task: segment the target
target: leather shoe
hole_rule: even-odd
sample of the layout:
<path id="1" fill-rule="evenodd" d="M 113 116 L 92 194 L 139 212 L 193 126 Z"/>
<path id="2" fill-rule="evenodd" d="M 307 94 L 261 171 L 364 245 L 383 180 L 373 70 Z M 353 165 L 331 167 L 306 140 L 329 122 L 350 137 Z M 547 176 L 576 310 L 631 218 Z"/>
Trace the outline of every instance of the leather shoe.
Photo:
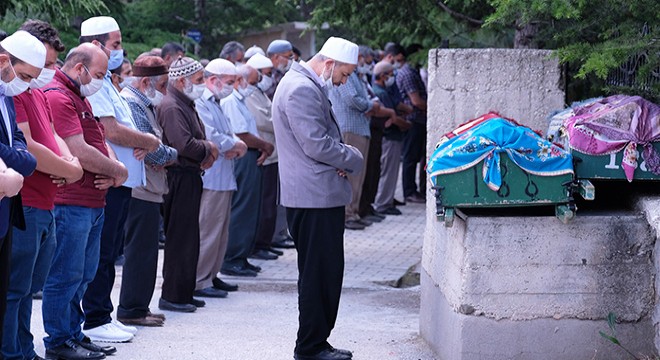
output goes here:
<path id="1" fill-rule="evenodd" d="M 280 250 L 278 250 L 272 247 L 270 247 L 267 251 L 276 255 L 281 256 L 285 253 L 284 252 Z"/>
<path id="2" fill-rule="evenodd" d="M 194 295 L 200 297 L 221 298 L 226 298 L 228 294 L 226 291 L 212 287 L 202 289 L 194 291 Z"/>
<path id="3" fill-rule="evenodd" d="M 294 359 L 297 360 L 352 360 L 352 354 L 348 355 L 349 354 L 342 353 L 333 348 L 331 348 L 322 351 L 314 355 L 310 356 L 301 355 L 297 354 L 294 354 Z"/>
<path id="4" fill-rule="evenodd" d="M 135 326 L 158 327 L 163 326 L 165 322 L 161 319 L 156 317 L 144 316 L 146 317 L 132 318 L 118 318 L 119 321 L 126 325 Z"/>
<path id="5" fill-rule="evenodd" d="M 277 255 L 273 254 L 266 250 L 260 249 L 261 250 L 257 250 L 250 255 L 249 257 L 254 259 L 267 260 L 275 260 L 279 257 Z"/>
<path id="6" fill-rule="evenodd" d="M 93 342 L 92 342 L 90 338 L 86 336 L 84 336 L 83 340 L 79 341 L 78 344 L 88 350 L 95 352 L 100 352 L 106 355 L 114 354 L 117 350 L 116 347 L 112 346 L 101 346 Z"/>
<path id="7" fill-rule="evenodd" d="M 105 354 L 99 352 L 91 351 L 83 347 L 77 342 L 70 339 L 63 344 L 55 348 L 46 350 L 46 359 L 50 359 L 55 360 L 59 359 L 74 360 L 90 360 L 105 359 Z"/>
<path id="8" fill-rule="evenodd" d="M 195 312 L 197 308 L 195 305 L 191 304 L 174 303 L 166 300 L 160 297 L 159 302 L 159 309 L 164 310 L 178 312 Z"/>
<path id="9" fill-rule="evenodd" d="M 343 349 L 335 348 L 331 346 L 330 350 L 344 355 L 349 356 L 352 358 L 353 354 L 352 351 Z"/>
<path id="10" fill-rule="evenodd" d="M 345 227 L 346 229 L 355 230 L 361 230 L 365 229 L 365 226 L 356 221 L 352 220 L 347 220 L 349 221 L 345 221 Z"/>
<path id="11" fill-rule="evenodd" d="M 147 311 L 147 312 L 146 316 L 149 317 L 157 318 L 162 320 L 163 321 L 167 320 L 165 314 L 159 313 L 152 313 L 151 311 Z"/>
<path id="12" fill-rule="evenodd" d="M 415 193 L 411 195 L 406 197 L 405 200 L 406 202 L 417 203 L 425 203 L 426 201 L 425 197 L 418 193 Z"/>
<path id="13" fill-rule="evenodd" d="M 290 237 L 285 237 L 287 238 L 278 239 L 273 241 L 272 243 L 272 247 L 279 248 L 286 248 L 284 249 L 291 248 L 295 248 L 295 244 L 292 238 Z"/>
<path id="14" fill-rule="evenodd" d="M 357 223 L 364 225 L 366 228 L 366 226 L 370 226 L 374 223 L 370 221 L 363 218 L 360 219 L 356 221 L 359 222 Z"/>
<path id="15" fill-rule="evenodd" d="M 190 305 L 191 304 L 195 306 L 195 307 L 200 308 L 204 307 L 206 304 L 204 300 L 192 298 Z"/>
<path id="16" fill-rule="evenodd" d="M 34 360 L 45 360 L 45 359 L 39 356 L 40 355 L 36 355 L 31 359 Z"/>
<path id="17" fill-rule="evenodd" d="M 404 201 L 398 201 L 395 197 L 393 200 L 393 205 L 396 206 L 405 206 L 406 204 L 406 202 Z"/>
<path id="18" fill-rule="evenodd" d="M 245 267 L 249 269 L 258 273 L 261 272 L 262 268 L 260 266 L 254 265 L 250 263 L 246 260 L 245 263 Z"/>
<path id="19" fill-rule="evenodd" d="M 389 215 L 400 215 L 403 213 L 395 207 L 391 207 L 382 211 L 382 213 Z"/>
<path id="20" fill-rule="evenodd" d="M 379 217 L 379 216 L 369 214 L 371 215 L 362 216 L 362 220 L 365 220 L 374 223 L 378 223 L 382 222 L 384 218 Z"/>
<path id="21" fill-rule="evenodd" d="M 214 288 L 222 290 L 229 292 L 237 291 L 239 287 L 238 285 L 225 282 L 217 277 L 214 277 L 212 280 L 213 286 Z"/>
<path id="22" fill-rule="evenodd" d="M 257 276 L 257 272 L 255 271 L 242 266 L 229 266 L 225 267 L 223 266 L 220 272 L 225 275 L 239 276 L 250 277 L 255 277 Z"/>

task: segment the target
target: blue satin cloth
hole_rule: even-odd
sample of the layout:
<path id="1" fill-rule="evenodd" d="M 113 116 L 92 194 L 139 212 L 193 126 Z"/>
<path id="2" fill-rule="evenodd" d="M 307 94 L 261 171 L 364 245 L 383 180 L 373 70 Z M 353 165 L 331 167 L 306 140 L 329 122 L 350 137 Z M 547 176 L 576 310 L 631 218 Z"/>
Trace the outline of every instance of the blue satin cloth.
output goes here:
<path id="1" fill-rule="evenodd" d="M 500 154 L 505 153 L 518 166 L 528 173 L 540 176 L 554 176 L 573 173 L 573 167 L 571 154 L 544 139 L 527 127 L 521 126 L 500 117 L 496 117 L 483 122 L 456 136 L 440 142 L 437 147 L 427 165 L 427 171 L 432 178 L 439 175 L 459 172 L 477 165 L 480 161 L 484 160 L 482 171 L 483 180 L 491 190 L 497 191 L 501 187 Z"/>

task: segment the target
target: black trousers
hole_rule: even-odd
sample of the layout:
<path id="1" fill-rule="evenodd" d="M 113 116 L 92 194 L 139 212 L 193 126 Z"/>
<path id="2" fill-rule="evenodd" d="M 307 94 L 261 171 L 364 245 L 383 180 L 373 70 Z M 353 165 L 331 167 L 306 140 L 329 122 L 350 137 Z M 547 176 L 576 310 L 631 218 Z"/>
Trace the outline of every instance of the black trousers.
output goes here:
<path id="1" fill-rule="evenodd" d="M 425 183 L 425 176 L 420 181 L 419 190 L 415 181 L 416 175 L 417 164 L 421 162 L 425 158 L 426 146 L 426 124 L 413 123 L 412 126 L 405 135 L 403 143 L 402 155 L 403 159 L 402 164 L 402 184 L 404 197 L 412 196 L 416 191 L 424 195 Z"/>
<path id="2" fill-rule="evenodd" d="M 8 286 L 10 277 L 10 264 L 12 244 L 12 228 L 11 221 L 6 235 L 0 239 L 0 324 L 4 324 L 4 320 L 6 311 Z M 2 346 L 3 326 L 0 326 L 0 349 Z M 2 355 L 0 352 L 0 359 L 2 359 Z"/>
<path id="3" fill-rule="evenodd" d="M 371 137 L 369 145 L 365 178 L 363 184 L 361 196 L 359 204 L 359 214 L 361 218 L 368 215 L 372 212 L 372 205 L 374 202 L 377 194 L 381 168 L 380 163 L 382 152 L 382 143 L 383 133 L 382 129 L 372 126 L 370 129 L 371 133 Z"/>
<path id="4" fill-rule="evenodd" d="M 131 198 L 127 215 L 126 226 L 127 231 L 124 246 L 124 254 L 125 258 L 117 316 L 121 318 L 138 318 L 145 317 L 149 311 L 149 307 L 154 291 L 157 272 L 160 211 L 160 203 Z"/>
<path id="5" fill-rule="evenodd" d="M 276 225 L 277 213 L 278 176 L 278 163 L 275 163 L 263 166 L 262 173 L 262 189 L 261 206 L 259 220 L 256 236 L 256 242 L 255 249 L 268 250 L 271 246 Z"/>
<path id="6" fill-rule="evenodd" d="M 343 243 L 345 206 L 332 208 L 314 209 L 286 208 L 289 230 L 294 240 L 298 254 L 298 268 L 299 272 L 298 287 L 299 326 L 295 350 L 295 354 L 310 356 L 330 347 L 327 341 L 336 321 L 342 287 L 344 266 L 344 248 Z"/>
<path id="7" fill-rule="evenodd" d="M 200 238 L 199 225 L 199 213 L 202 190 L 202 179 L 199 172 L 186 170 L 181 168 L 169 168 L 167 176 L 168 180 L 169 192 L 165 197 L 164 208 L 164 222 L 166 239 L 164 253 L 162 299 L 179 304 L 191 303 L 196 283 L 196 272 L 199 253 Z"/>

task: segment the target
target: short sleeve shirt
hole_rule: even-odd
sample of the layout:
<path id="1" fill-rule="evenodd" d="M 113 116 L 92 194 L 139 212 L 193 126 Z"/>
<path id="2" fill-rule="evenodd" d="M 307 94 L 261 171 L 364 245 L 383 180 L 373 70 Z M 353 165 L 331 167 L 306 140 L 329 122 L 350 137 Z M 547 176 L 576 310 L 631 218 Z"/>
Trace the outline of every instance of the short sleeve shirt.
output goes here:
<path id="1" fill-rule="evenodd" d="M 92 107 L 93 112 L 95 117 L 114 117 L 120 125 L 137 131 L 137 129 L 131 115 L 130 108 L 125 100 L 119 94 L 119 93 L 112 83 L 109 71 L 105 77 L 103 83 L 103 87 L 97 92 L 87 98 Z M 123 186 L 132 188 L 146 185 L 146 178 L 144 166 L 144 161 L 140 161 L 136 159 L 133 153 L 134 149 L 118 145 L 108 140 L 108 142 L 117 156 L 118 160 L 124 164 L 128 171 L 128 178 Z"/>

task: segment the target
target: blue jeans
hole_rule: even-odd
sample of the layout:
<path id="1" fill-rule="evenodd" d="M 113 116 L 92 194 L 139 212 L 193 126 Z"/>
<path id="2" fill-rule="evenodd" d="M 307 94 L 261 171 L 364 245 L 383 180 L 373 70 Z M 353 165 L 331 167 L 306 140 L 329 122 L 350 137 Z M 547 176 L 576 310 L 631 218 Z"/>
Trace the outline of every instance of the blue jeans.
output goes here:
<path id="1" fill-rule="evenodd" d="M 42 289 L 51 264 L 56 245 L 55 226 L 55 219 L 52 211 L 39 209 L 32 207 L 24 207 L 26 230 L 13 229 L 13 240 L 11 254 L 11 262 L 10 279 L 7 298 L 7 310 L 4 322 L 4 329 L 2 343 L 2 354 L 6 360 L 13 359 L 32 359 L 36 356 L 33 343 L 33 337 L 30 331 L 30 326 L 32 307 L 32 294 Z"/>
<path id="2" fill-rule="evenodd" d="M 81 301 L 88 284 L 94 277 L 98 266 L 100 250 L 100 238 L 104 220 L 104 209 L 64 205 L 56 205 L 55 210 L 57 245 L 52 265 L 44 287 L 42 308 L 45 330 L 48 335 L 44 340 L 46 349 L 52 349 L 61 345 L 69 339 L 82 340 L 81 325 L 84 321 L 84 314 L 80 306 Z"/>

